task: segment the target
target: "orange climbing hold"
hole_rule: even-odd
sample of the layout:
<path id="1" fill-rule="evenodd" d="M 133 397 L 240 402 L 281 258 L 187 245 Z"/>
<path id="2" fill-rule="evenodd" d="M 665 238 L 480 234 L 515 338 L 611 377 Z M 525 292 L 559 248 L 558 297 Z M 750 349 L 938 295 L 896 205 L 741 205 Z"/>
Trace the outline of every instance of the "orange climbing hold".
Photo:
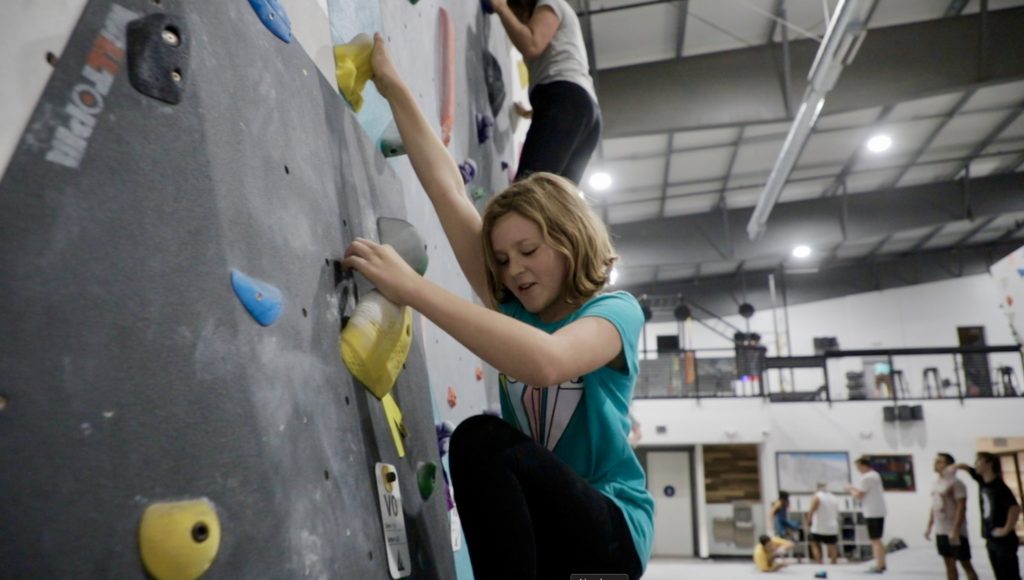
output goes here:
<path id="1" fill-rule="evenodd" d="M 445 8 L 441 7 L 439 10 L 440 14 L 443 56 L 442 63 L 443 68 L 442 87 L 443 92 L 440 122 L 443 142 L 446 146 L 450 143 L 455 115 L 455 62 L 456 58 L 455 31 L 451 16 Z"/>
<path id="2" fill-rule="evenodd" d="M 457 394 L 452 386 L 448 386 L 447 395 L 447 403 L 450 408 L 454 408 L 457 404 Z"/>

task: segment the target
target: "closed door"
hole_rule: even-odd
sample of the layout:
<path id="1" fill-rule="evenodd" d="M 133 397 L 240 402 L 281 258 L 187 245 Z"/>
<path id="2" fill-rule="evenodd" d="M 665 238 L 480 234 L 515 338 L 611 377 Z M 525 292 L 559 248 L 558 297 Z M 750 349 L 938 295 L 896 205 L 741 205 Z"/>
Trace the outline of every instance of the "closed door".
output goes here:
<path id="1" fill-rule="evenodd" d="M 648 488 L 655 501 L 653 556 L 694 557 L 692 485 L 691 460 L 690 451 L 660 451 L 647 453 Z"/>

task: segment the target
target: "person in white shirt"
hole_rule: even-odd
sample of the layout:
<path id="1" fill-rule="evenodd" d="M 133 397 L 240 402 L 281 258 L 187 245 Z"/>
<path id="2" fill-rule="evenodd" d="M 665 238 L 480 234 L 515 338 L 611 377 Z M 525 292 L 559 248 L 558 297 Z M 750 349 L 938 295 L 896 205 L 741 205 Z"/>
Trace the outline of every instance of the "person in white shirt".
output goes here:
<path id="1" fill-rule="evenodd" d="M 977 580 L 978 576 L 971 563 L 971 555 L 966 522 L 966 508 L 967 488 L 956 476 L 956 466 L 954 458 L 949 453 L 938 453 L 932 465 L 938 477 L 932 491 L 932 505 L 925 534 L 925 538 L 930 540 L 932 531 L 936 534 L 935 540 L 938 553 L 944 560 L 947 580 L 956 580 L 958 576 L 956 564 L 958 560 L 969 580 Z"/>
<path id="2" fill-rule="evenodd" d="M 810 544 L 813 560 L 819 563 L 823 563 L 822 543 L 827 547 L 830 563 L 836 565 L 838 556 L 839 518 L 839 507 L 837 497 L 826 489 L 827 485 L 825 482 L 818 482 L 817 491 L 812 499 L 809 510 L 806 514 L 805 518 L 810 528 Z"/>
<path id="3" fill-rule="evenodd" d="M 884 573 L 886 569 L 885 547 L 882 543 L 886 510 L 881 477 L 871 466 L 869 459 L 864 455 L 855 460 L 855 467 L 862 474 L 857 484 L 848 486 L 849 492 L 857 499 L 861 500 L 863 515 L 867 524 L 868 532 L 874 558 L 874 566 L 869 568 L 868 572 L 878 574 Z"/>

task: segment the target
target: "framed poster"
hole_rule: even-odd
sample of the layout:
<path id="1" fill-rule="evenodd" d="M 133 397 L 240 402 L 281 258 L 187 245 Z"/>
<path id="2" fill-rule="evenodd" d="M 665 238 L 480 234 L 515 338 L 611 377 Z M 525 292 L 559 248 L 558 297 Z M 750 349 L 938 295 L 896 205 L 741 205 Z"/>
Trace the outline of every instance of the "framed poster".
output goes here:
<path id="1" fill-rule="evenodd" d="M 912 455 L 866 455 L 871 465 L 880 475 L 884 491 L 902 491 L 911 492 L 916 491 Z"/>
<path id="2" fill-rule="evenodd" d="M 817 489 L 817 482 L 822 481 L 827 483 L 827 489 L 833 492 L 846 493 L 846 488 L 850 481 L 850 462 L 848 453 L 844 451 L 828 452 L 789 452 L 781 451 L 776 453 L 776 468 L 779 490 L 797 494 L 813 494 Z"/>

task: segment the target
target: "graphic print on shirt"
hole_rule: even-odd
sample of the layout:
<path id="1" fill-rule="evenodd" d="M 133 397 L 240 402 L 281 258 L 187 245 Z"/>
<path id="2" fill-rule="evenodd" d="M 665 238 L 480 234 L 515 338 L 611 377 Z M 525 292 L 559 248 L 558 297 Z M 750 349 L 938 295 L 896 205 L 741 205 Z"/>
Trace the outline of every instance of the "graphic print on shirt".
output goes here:
<path id="1" fill-rule="evenodd" d="M 499 373 L 501 394 L 508 406 L 513 410 L 517 427 L 547 449 L 554 450 L 569 423 L 583 399 L 584 393 L 582 376 L 556 386 L 535 388 Z"/>

